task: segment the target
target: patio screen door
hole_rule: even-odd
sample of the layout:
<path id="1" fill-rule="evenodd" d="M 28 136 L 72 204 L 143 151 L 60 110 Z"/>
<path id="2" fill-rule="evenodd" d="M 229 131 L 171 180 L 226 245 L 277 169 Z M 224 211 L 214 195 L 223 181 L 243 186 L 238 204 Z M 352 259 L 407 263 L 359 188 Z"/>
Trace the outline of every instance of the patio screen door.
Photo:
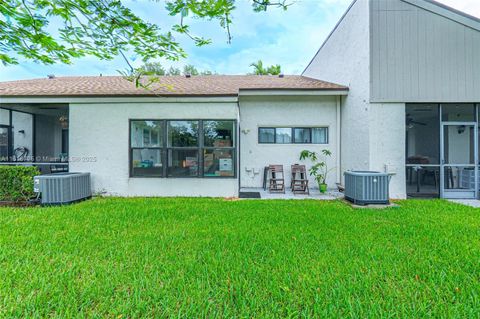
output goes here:
<path id="1" fill-rule="evenodd" d="M 440 190 L 442 198 L 453 199 L 474 199 L 478 197 L 478 161 L 478 136 L 477 132 L 478 126 L 476 122 L 442 122 L 441 129 L 441 151 Z"/>

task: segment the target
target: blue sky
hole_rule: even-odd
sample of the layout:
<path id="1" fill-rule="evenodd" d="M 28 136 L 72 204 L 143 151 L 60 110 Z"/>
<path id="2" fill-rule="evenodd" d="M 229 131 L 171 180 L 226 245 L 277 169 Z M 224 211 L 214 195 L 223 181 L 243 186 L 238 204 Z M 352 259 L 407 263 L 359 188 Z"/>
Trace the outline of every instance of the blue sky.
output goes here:
<path id="1" fill-rule="evenodd" d="M 244 74 L 250 71 L 249 64 L 261 58 L 267 64 L 281 64 L 285 74 L 300 74 L 350 4 L 351 0 L 298 0 L 286 11 L 271 8 L 267 13 L 253 13 L 249 0 L 237 0 L 237 8 L 233 16 L 234 22 L 232 29 L 233 40 L 231 44 L 227 44 L 227 37 L 224 31 L 217 23 L 195 20 L 189 21 L 192 32 L 212 39 L 213 44 L 198 48 L 186 36 L 177 36 L 177 40 L 181 43 L 188 55 L 187 59 L 180 61 L 175 65 L 180 67 L 187 63 L 193 64 L 200 69 L 212 70 L 222 74 Z M 117 71 L 126 69 L 126 63 L 120 58 L 110 61 L 104 61 L 91 57 L 75 60 L 73 65 L 62 64 L 47 66 L 25 61 L 16 66 L 0 67 L 0 81 L 45 77 L 49 73 L 57 76 L 76 75 L 118 75 Z M 135 0 L 126 0 L 126 5 L 143 18 L 159 25 L 166 29 L 178 22 L 178 18 L 167 16 L 163 6 L 163 1 Z M 444 3 L 478 16 L 480 12 L 480 0 L 440 0 Z M 130 54 L 130 59 L 136 67 L 143 63 Z M 161 61 L 168 67 L 172 62 Z"/>

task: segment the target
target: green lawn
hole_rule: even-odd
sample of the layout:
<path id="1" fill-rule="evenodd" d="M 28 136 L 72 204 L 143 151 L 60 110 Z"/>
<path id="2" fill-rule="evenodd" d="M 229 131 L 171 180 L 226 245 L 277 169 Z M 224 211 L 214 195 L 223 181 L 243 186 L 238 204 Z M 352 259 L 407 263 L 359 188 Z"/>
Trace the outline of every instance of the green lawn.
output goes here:
<path id="1" fill-rule="evenodd" d="M 0 208 L 0 317 L 167 317 L 345 317 L 480 317 L 480 211 L 442 201 L 407 201 L 399 203 L 401 207 L 382 210 L 353 209 L 341 202 L 297 201 L 227 201 L 220 199 L 97 199 L 66 207 L 15 209 Z"/>

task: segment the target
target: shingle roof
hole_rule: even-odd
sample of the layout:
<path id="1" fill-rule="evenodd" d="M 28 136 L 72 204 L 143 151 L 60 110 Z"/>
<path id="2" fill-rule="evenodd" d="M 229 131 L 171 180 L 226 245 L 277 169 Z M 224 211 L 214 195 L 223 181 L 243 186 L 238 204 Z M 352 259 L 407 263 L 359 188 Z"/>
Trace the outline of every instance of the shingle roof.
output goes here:
<path id="1" fill-rule="evenodd" d="M 120 76 L 96 76 L 62 77 L 0 82 L 0 96 L 233 96 L 238 95 L 239 91 L 244 89 L 263 90 L 348 90 L 347 87 L 302 76 L 287 75 L 283 77 L 275 76 L 235 75 L 211 75 L 207 76 L 193 76 L 188 78 L 184 76 L 167 76 L 159 77 L 159 83 L 154 84 L 148 89 L 136 87 L 133 83 Z"/>

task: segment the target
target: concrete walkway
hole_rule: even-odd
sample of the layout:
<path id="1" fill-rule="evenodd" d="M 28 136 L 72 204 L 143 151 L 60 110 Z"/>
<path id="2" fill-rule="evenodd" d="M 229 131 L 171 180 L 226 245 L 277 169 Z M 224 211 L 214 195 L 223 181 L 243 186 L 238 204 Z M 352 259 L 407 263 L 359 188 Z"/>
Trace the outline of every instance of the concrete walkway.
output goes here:
<path id="1" fill-rule="evenodd" d="M 304 199 L 327 200 L 334 200 L 343 198 L 343 194 L 335 190 L 328 190 L 326 194 L 321 194 L 318 189 L 310 189 L 310 195 L 294 194 L 288 187 L 285 191 L 285 194 L 281 193 L 270 193 L 267 189 L 266 191 L 262 188 L 241 188 L 239 192 L 246 192 L 250 193 L 252 192 L 256 192 L 260 194 L 260 199 L 286 199 L 284 200 L 292 199 L 299 200 Z"/>
<path id="2" fill-rule="evenodd" d="M 448 200 L 451 202 L 468 206 L 475 208 L 480 208 L 480 200 Z"/>

